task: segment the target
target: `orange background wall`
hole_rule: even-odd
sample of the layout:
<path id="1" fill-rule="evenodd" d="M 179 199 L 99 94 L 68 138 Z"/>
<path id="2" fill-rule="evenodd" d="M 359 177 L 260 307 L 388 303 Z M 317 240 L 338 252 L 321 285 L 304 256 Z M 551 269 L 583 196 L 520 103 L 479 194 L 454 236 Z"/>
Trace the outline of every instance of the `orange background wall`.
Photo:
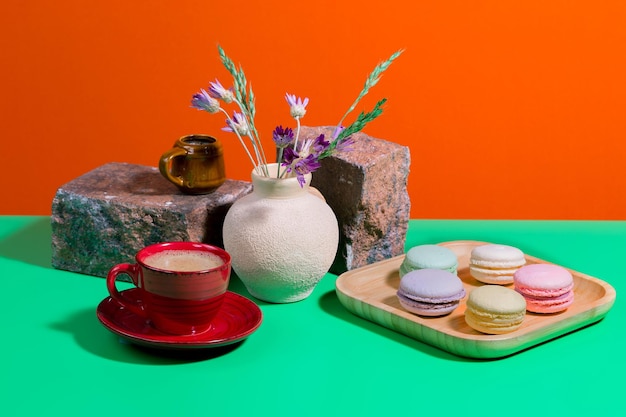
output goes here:
<path id="1" fill-rule="evenodd" d="M 389 99 L 384 114 L 365 129 L 370 135 L 410 146 L 412 161 L 409 182 L 413 218 L 600 219 L 626 219 L 626 2 L 620 1 L 400 1 L 270 0 L 262 1 L 46 0 L 5 0 L 0 14 L 1 92 L 1 187 L 0 214 L 48 214 L 57 187 L 103 164 L 114 161 L 156 166 L 159 156 L 185 133 L 210 133 L 224 141 L 229 177 L 249 180 L 250 165 L 234 137 L 220 131 L 224 119 L 189 108 L 191 95 L 214 79 L 229 80 L 216 52 L 218 42 L 236 62 L 242 64 L 257 96 L 257 124 L 269 147 L 272 127 L 292 123 L 284 97 L 285 91 L 312 99 L 303 125 L 334 125 L 358 93 L 370 70 L 399 47 L 406 52 L 393 64 L 358 110 L 369 109 L 381 96 Z"/>

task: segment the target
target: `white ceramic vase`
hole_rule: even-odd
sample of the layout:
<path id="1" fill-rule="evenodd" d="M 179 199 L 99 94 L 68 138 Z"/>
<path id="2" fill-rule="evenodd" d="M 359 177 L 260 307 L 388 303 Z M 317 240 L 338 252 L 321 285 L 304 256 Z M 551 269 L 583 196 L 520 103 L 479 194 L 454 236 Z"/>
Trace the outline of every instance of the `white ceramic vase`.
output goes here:
<path id="1" fill-rule="evenodd" d="M 252 171 L 253 191 L 235 202 L 226 214 L 223 227 L 224 248 L 231 254 L 233 270 L 244 284 L 252 296 L 261 300 L 274 303 L 286 303 L 298 301 L 307 298 L 332 265 L 337 251 L 339 234 L 337 220 L 332 210 L 318 191 L 310 186 L 311 174 L 307 175 L 305 185 L 301 186 L 296 177 L 277 179 L 276 174 L 278 164 L 267 164 L 271 177 L 261 175 L 256 170 Z"/>

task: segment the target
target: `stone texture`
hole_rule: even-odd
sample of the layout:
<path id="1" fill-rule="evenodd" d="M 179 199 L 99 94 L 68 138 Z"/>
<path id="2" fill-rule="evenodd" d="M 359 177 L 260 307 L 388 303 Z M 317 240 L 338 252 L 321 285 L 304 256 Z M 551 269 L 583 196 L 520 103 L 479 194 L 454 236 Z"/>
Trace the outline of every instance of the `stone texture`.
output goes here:
<path id="1" fill-rule="evenodd" d="M 322 167 L 313 174 L 312 185 L 322 193 L 338 218 L 340 233 L 339 249 L 331 271 L 337 274 L 392 257 L 403 254 L 410 213 L 410 201 L 407 189 L 407 183 L 410 166 L 410 153 L 408 148 L 391 142 L 371 137 L 363 133 L 353 135 L 355 142 L 350 152 L 344 152 L 322 160 Z M 322 133 L 329 137 L 333 134 L 334 127 L 303 127 L 301 131 L 301 139 L 313 138 Z"/>
<path id="2" fill-rule="evenodd" d="M 109 163 L 93 170 L 60 187 L 53 200 L 51 221 L 52 231 L 52 264 L 55 268 L 104 277 L 114 264 L 134 261 L 134 256 L 138 250 L 147 245 L 163 241 L 199 241 L 223 247 L 222 226 L 225 214 L 234 202 L 251 191 L 252 185 L 248 182 L 228 180 L 211 195 L 185 195 L 161 176 L 157 168 L 124 163 Z"/>

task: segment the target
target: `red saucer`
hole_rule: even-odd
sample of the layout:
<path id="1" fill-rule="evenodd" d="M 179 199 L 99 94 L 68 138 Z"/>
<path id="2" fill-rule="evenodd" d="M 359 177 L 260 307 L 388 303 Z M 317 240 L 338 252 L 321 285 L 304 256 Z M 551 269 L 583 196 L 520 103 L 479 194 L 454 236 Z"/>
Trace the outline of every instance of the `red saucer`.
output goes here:
<path id="1" fill-rule="evenodd" d="M 238 294 L 231 292 L 227 292 L 222 306 L 210 329 L 200 334 L 188 335 L 172 335 L 164 333 L 152 327 L 146 319 L 125 309 L 116 301 L 109 297 L 103 300 L 97 307 L 97 316 L 101 323 L 112 332 L 134 343 L 146 346 L 169 349 L 191 349 L 219 347 L 235 343 L 244 339 L 254 332 L 260 325 L 262 321 L 262 313 L 259 307 L 252 301 Z M 138 298 L 138 291 L 135 287 L 121 292 L 128 298 Z"/>

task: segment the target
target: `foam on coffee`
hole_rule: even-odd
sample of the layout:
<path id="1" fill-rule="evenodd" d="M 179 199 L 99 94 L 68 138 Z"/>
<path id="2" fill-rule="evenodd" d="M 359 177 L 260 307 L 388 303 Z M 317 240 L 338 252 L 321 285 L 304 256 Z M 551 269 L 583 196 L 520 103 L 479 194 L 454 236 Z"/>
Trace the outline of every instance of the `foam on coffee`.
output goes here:
<path id="1" fill-rule="evenodd" d="M 165 270 L 184 272 L 202 271 L 214 268 L 223 264 L 225 262 L 218 255 L 208 252 L 189 250 L 165 250 L 148 257 L 144 260 L 145 264 L 154 268 Z"/>

